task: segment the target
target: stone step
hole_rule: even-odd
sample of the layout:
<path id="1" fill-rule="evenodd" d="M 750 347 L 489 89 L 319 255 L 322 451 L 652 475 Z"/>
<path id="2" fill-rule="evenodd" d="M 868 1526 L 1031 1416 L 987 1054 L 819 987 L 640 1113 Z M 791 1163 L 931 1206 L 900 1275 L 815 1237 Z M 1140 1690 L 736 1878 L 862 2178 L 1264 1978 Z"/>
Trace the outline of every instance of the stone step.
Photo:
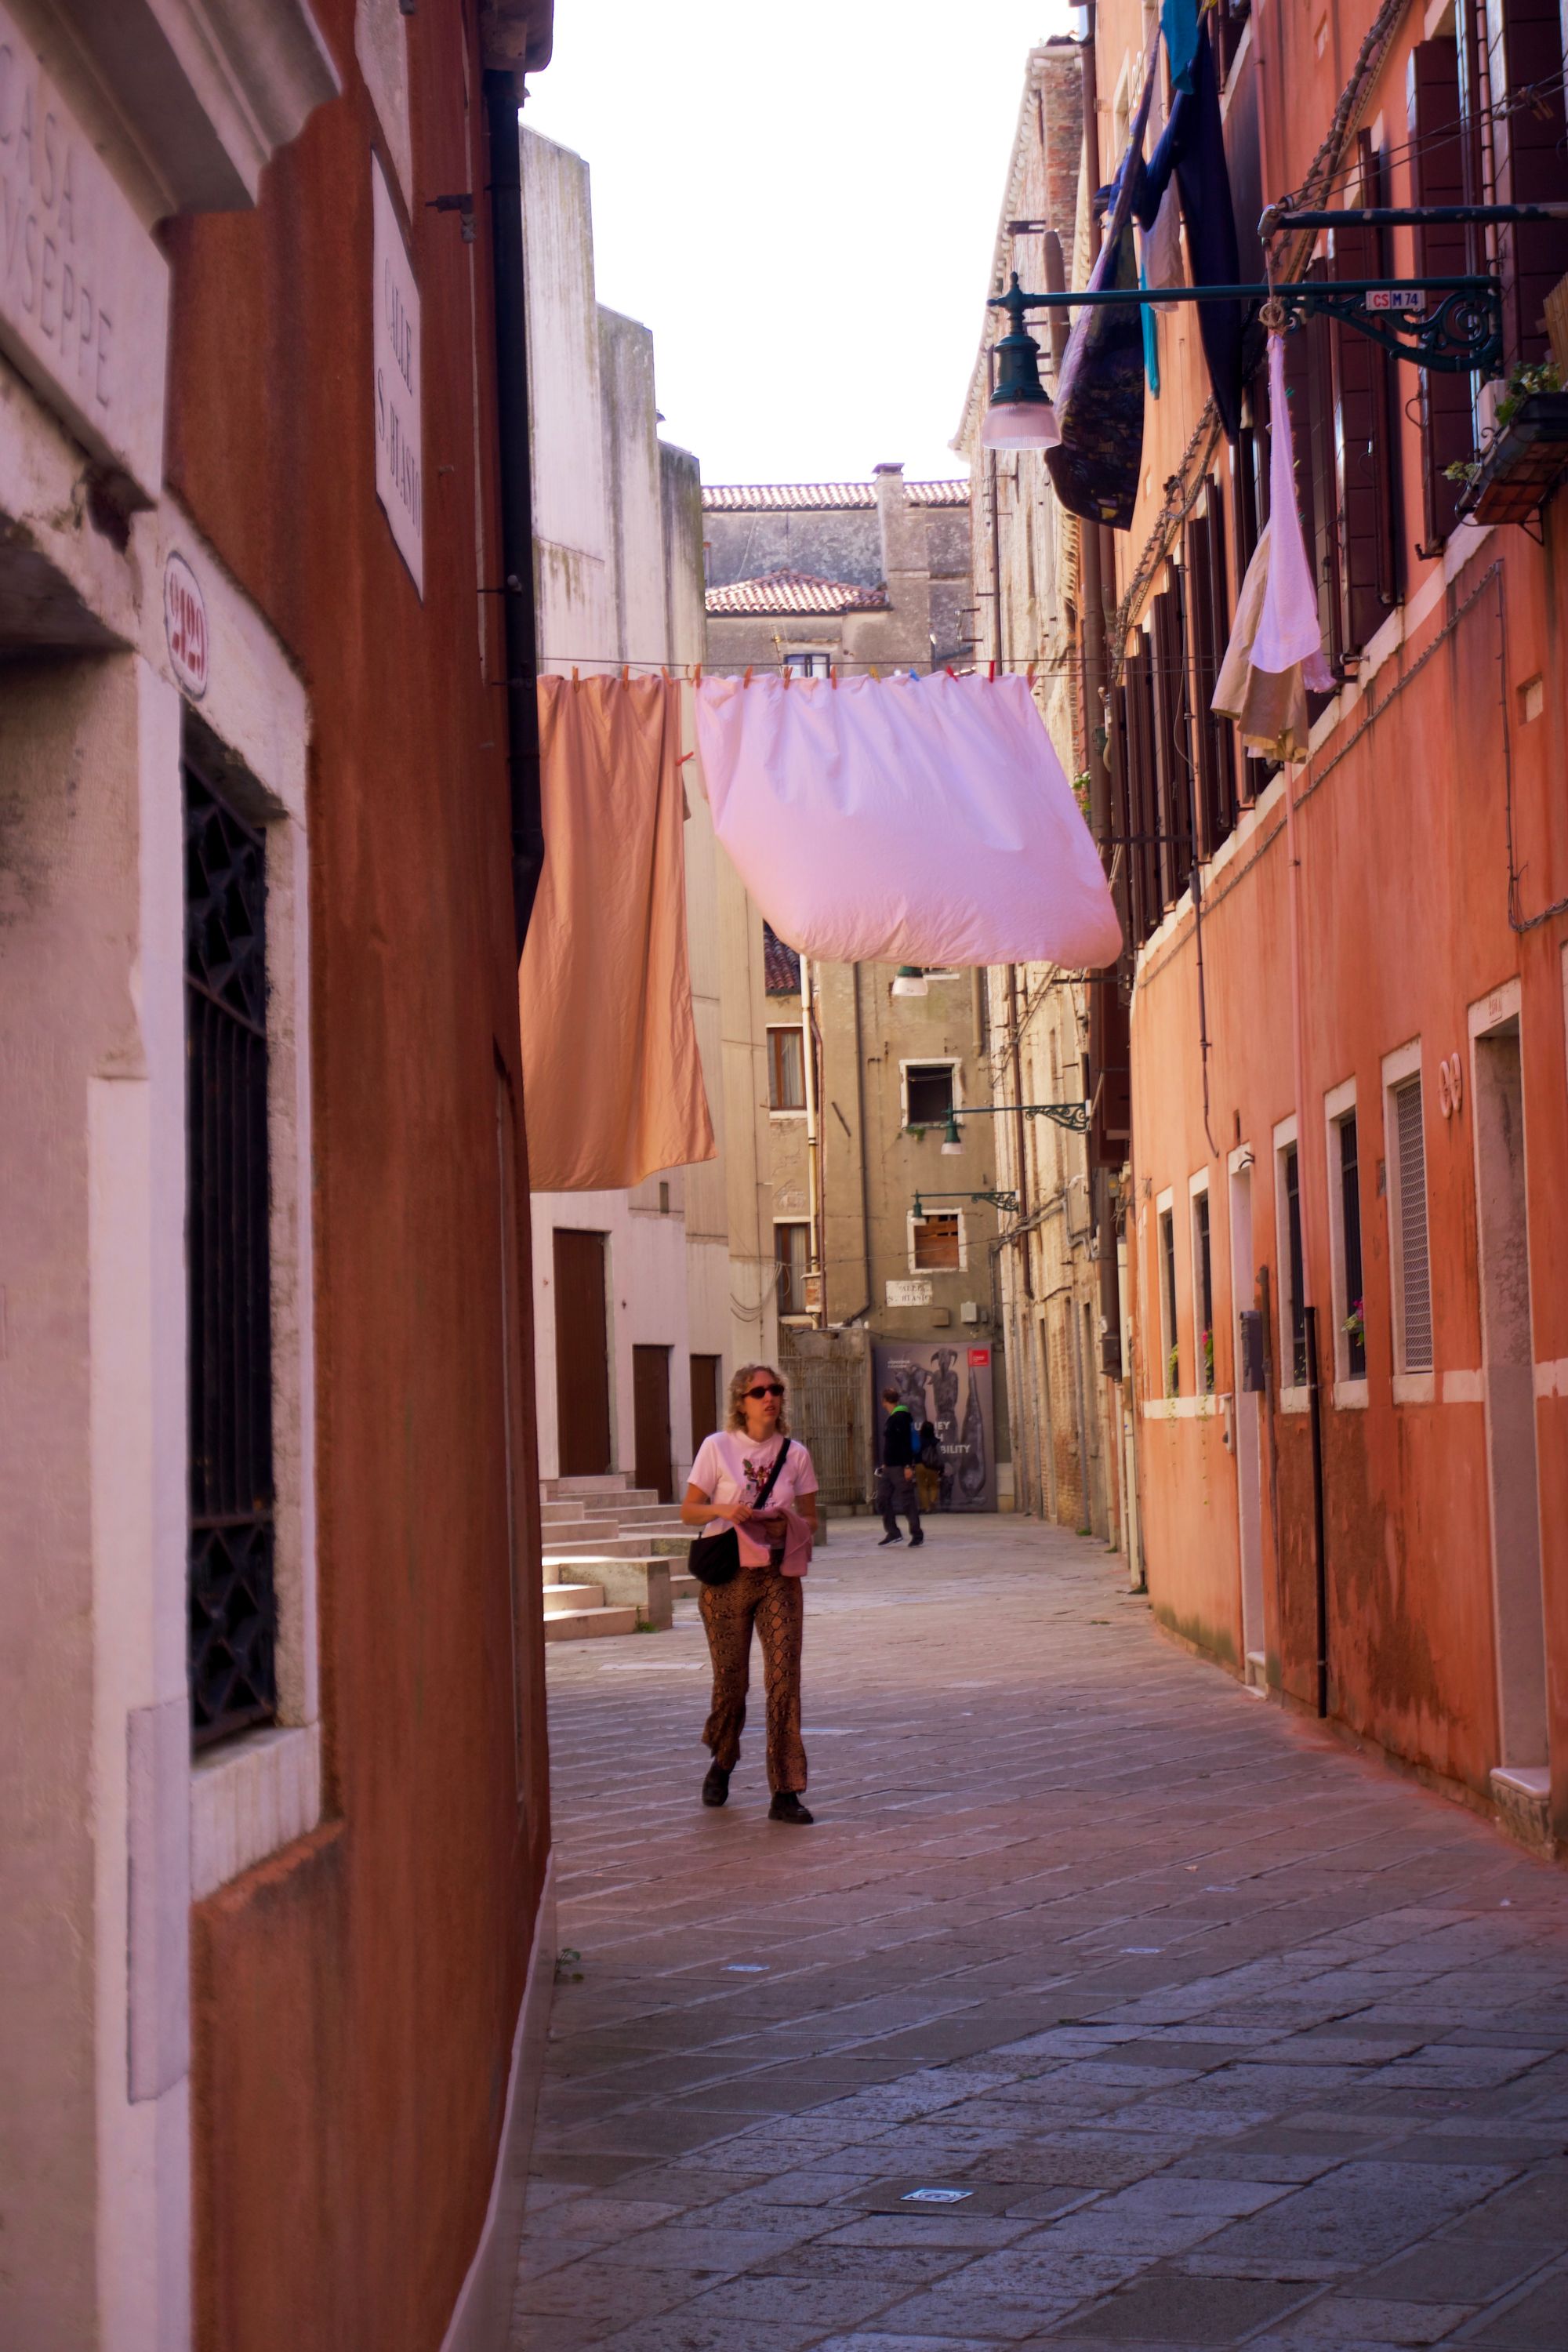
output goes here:
<path id="1" fill-rule="evenodd" d="M 595 1559 L 638 1559 L 652 1557 L 682 1558 L 689 1548 L 690 1536 L 627 1533 L 560 1543 L 547 1538 L 542 1552 L 545 1563 L 583 1564 Z"/>
<path id="2" fill-rule="evenodd" d="M 575 1557 L 564 1561 L 545 1559 L 545 1614 L 551 1613 L 550 1595 L 555 1591 L 569 1591 L 587 1582 L 600 1589 L 606 1605 L 633 1607 L 641 1623 L 652 1630 L 667 1630 L 672 1622 L 672 1564 L 668 1559 L 645 1555 L 628 1557 L 600 1555 Z"/>
<path id="3" fill-rule="evenodd" d="M 621 1533 L 620 1520 L 605 1516 L 574 1516 L 564 1520 L 542 1522 L 542 1539 L 546 1547 L 558 1549 L 564 1545 L 589 1545 L 601 1539 L 612 1540 Z"/>
<path id="4" fill-rule="evenodd" d="M 568 1611 L 557 1615 L 547 1615 L 543 1622 L 543 1634 L 546 1643 L 573 1640 L 635 1633 L 637 1624 L 637 1611 L 633 1607 L 605 1606 L 601 1608 Z"/>
<path id="5" fill-rule="evenodd" d="M 677 1573 L 670 1578 L 670 1589 L 672 1601 L 697 1598 L 701 1589 L 700 1580 L 695 1575 L 688 1573 Z"/>
<path id="6" fill-rule="evenodd" d="M 605 1590 L 599 1582 L 547 1582 L 543 1588 L 543 1609 L 546 1618 L 574 1611 L 602 1608 L 605 1602 Z"/>
<path id="7" fill-rule="evenodd" d="M 574 1475 L 540 1481 L 542 1500 L 551 1501 L 591 1497 L 621 1502 L 652 1501 L 657 1499 L 656 1490 L 634 1487 L 628 1474 L 621 1471 L 590 1475 Z"/>

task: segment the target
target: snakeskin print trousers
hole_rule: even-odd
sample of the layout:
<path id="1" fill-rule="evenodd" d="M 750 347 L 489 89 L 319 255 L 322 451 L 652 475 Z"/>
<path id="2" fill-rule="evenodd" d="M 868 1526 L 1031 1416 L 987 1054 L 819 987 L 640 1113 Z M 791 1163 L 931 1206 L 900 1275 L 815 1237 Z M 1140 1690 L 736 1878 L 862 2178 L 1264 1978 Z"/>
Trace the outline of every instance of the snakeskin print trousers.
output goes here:
<path id="1" fill-rule="evenodd" d="M 762 1648 L 766 1710 L 767 1771 L 771 1792 L 803 1791 L 807 1784 L 807 1763 L 802 1740 L 800 1681 L 804 1616 L 803 1579 L 785 1575 L 771 1566 L 743 1568 L 726 1586 L 700 1586 L 699 1600 L 713 1667 L 712 1705 L 702 1737 L 716 1763 L 732 1771 L 739 1758 L 749 1686 L 752 1636 L 754 1622 Z"/>

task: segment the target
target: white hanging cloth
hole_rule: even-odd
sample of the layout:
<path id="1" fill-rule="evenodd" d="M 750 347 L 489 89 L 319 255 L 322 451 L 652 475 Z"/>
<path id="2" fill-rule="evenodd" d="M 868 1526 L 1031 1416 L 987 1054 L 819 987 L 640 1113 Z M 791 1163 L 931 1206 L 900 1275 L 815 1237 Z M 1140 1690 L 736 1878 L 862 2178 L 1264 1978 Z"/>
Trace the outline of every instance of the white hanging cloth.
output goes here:
<path id="1" fill-rule="evenodd" d="M 1309 755 L 1307 692 L 1331 692 L 1336 681 L 1322 654 L 1318 601 L 1303 538 L 1296 496 L 1292 438 L 1284 371 L 1283 337 L 1272 332 L 1268 340 L 1270 426 L 1270 519 L 1258 541 L 1243 583 L 1211 706 L 1216 714 L 1239 720 L 1246 745 L 1280 761 L 1301 761 Z"/>
<path id="2" fill-rule="evenodd" d="M 716 835 L 775 934 L 804 953 L 838 962 L 889 961 L 936 968 L 1040 961 L 1074 968 L 1109 965 L 1121 953 L 1121 930 L 1100 858 L 1024 677 L 936 675 L 845 681 L 704 678 L 697 691 L 698 740 Z"/>

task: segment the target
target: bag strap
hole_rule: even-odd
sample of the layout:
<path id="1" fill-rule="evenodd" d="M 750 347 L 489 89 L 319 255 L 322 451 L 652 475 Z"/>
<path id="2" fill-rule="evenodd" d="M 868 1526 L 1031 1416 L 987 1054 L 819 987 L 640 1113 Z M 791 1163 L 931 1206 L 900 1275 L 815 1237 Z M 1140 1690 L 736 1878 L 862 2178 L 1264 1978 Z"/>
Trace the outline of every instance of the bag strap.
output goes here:
<path id="1" fill-rule="evenodd" d="M 785 1436 L 768 1478 L 752 1508 L 755 1512 L 761 1512 L 770 1497 L 793 1442 L 792 1438 Z"/>

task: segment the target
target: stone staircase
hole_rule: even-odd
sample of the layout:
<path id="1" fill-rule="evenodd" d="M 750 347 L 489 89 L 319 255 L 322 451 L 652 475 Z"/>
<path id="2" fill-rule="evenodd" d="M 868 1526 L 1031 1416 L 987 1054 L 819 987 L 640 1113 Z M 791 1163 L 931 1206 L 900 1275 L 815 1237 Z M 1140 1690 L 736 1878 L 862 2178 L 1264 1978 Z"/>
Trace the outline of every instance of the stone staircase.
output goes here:
<path id="1" fill-rule="evenodd" d="M 633 1487 L 626 1473 L 543 1480 L 541 1485 L 544 1585 L 544 1633 L 547 1643 L 669 1627 L 675 1599 L 696 1590 L 696 1580 L 686 1572 L 686 1558 L 694 1532 L 681 1526 L 679 1505 L 661 1505 L 653 1491 Z"/>

